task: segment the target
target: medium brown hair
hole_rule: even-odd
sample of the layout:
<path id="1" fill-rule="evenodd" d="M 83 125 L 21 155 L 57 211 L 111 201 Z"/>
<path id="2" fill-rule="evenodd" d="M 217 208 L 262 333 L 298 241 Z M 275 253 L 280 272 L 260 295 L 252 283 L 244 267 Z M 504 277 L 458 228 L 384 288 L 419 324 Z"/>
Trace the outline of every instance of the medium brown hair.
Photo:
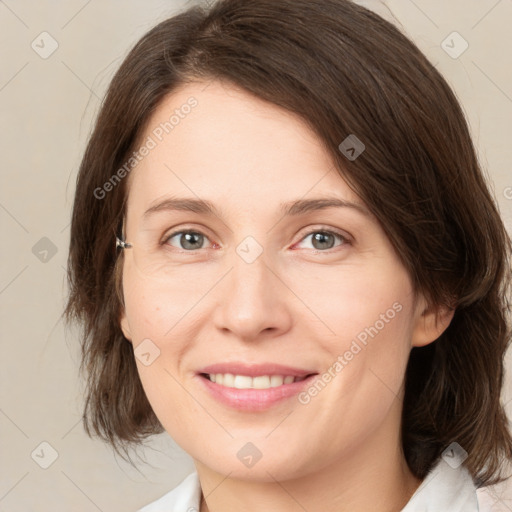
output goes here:
<path id="1" fill-rule="evenodd" d="M 119 234 L 125 211 L 126 179 L 120 180 L 100 199 L 95 192 L 123 166 L 135 148 L 150 116 L 164 98 L 178 86 L 194 80 L 222 79 L 300 116 L 308 123 L 335 161 L 337 170 L 377 217 L 411 277 L 416 292 L 422 292 L 432 307 L 445 305 L 456 309 L 452 322 L 435 343 L 412 349 L 406 373 L 402 425 L 402 445 L 407 462 L 414 476 L 423 479 L 446 447 L 454 440 L 469 453 L 464 463 L 479 486 L 499 482 L 504 461 L 512 461 L 512 441 L 500 395 L 504 377 L 504 355 L 510 342 L 509 304 L 511 242 L 485 181 L 462 109 L 446 81 L 415 45 L 390 22 L 347 0 L 221 0 L 209 8 L 196 6 L 158 24 L 143 37 L 128 54 L 110 84 L 80 166 L 72 218 L 68 271 L 70 294 L 65 313 L 68 321 L 77 320 L 83 325 L 81 370 L 87 375 L 87 392 L 83 418 L 85 430 L 109 441 L 118 453 L 143 442 L 148 435 L 164 431 L 147 399 L 138 376 L 132 346 L 124 337 L 118 321 L 123 307 L 121 290 L 118 294 L 123 255 L 116 252 L 114 234 Z M 365 144 L 366 149 L 356 160 L 348 160 L 337 147 L 351 133 Z"/>

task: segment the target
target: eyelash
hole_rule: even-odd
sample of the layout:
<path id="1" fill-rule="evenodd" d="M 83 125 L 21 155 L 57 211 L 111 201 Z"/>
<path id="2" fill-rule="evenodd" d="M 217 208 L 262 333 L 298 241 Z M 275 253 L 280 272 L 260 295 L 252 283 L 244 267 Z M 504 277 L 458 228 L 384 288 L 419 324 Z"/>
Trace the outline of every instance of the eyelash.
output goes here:
<path id="1" fill-rule="evenodd" d="M 335 251 L 336 248 L 341 246 L 350 245 L 351 241 L 348 237 L 337 231 L 330 229 L 321 227 L 308 232 L 300 241 L 301 242 L 311 235 L 319 233 L 332 235 L 341 239 L 342 243 L 330 249 L 325 250 L 315 249 L 311 249 L 316 253 L 325 253 L 329 254 Z M 198 252 L 200 250 L 189 250 L 179 249 L 168 244 L 168 241 L 177 235 L 186 234 L 198 234 L 203 236 L 209 240 L 209 237 L 200 231 L 191 229 L 182 229 L 174 232 L 164 237 L 161 243 L 163 245 L 171 247 L 181 253 L 188 253 L 193 254 Z"/>

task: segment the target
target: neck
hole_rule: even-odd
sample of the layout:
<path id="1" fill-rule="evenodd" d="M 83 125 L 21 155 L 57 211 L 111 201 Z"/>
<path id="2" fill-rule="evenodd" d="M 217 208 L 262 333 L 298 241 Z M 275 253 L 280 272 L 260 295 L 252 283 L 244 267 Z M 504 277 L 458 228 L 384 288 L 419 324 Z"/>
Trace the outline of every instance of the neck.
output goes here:
<path id="1" fill-rule="evenodd" d="M 290 479 L 266 481 L 233 478 L 214 471 L 195 459 L 195 463 L 203 493 L 200 512 L 221 512 L 227 510 L 243 510 L 247 512 L 258 512 L 263 508 L 268 512 L 356 512 L 372 510 L 376 512 L 398 512 L 402 510 L 421 483 L 409 470 L 401 449 L 401 442 L 395 425 L 391 431 L 388 425 L 384 424 L 357 447 L 343 453 L 331 463 L 314 472 L 305 471 L 301 476 Z M 272 468 L 267 473 L 272 474 Z"/>

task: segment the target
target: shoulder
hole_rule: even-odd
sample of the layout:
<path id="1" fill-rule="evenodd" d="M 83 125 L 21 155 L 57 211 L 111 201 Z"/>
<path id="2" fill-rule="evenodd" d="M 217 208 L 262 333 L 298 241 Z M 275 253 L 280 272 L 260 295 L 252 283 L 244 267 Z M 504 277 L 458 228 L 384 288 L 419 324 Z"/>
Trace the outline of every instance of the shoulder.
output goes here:
<path id="1" fill-rule="evenodd" d="M 179 485 L 163 496 L 140 509 L 136 512 L 198 512 L 200 507 L 201 489 L 197 472 L 194 471 L 185 478 Z"/>

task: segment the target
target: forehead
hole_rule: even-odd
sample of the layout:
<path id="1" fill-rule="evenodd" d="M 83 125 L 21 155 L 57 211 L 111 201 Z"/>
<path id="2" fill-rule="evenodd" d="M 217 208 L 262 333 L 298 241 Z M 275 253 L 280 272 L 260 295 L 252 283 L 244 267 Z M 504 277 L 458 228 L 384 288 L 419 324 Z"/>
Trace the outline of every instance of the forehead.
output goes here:
<path id="1" fill-rule="evenodd" d="M 272 202 L 283 202 L 313 195 L 330 194 L 346 200 L 356 201 L 357 197 L 340 176 L 330 155 L 316 135 L 300 117 L 226 82 L 213 81 L 191 83 L 181 86 L 165 97 L 151 116 L 140 139 L 150 149 L 129 174 L 128 208 L 146 208 L 154 201 L 168 194 L 190 196 L 222 202 L 239 212 L 249 208 L 270 208 Z"/>

